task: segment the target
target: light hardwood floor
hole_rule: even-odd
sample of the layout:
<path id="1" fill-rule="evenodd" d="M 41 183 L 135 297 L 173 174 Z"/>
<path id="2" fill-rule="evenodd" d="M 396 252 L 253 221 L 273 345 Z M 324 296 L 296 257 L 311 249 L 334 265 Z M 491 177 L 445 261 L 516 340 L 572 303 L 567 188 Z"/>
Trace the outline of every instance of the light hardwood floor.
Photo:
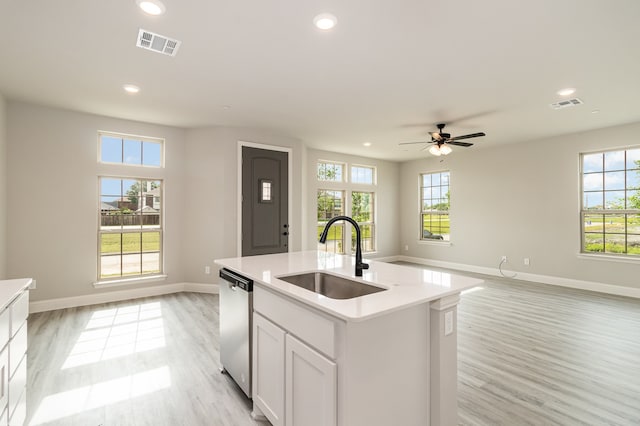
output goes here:
<path id="1" fill-rule="evenodd" d="M 459 308 L 459 403 L 460 425 L 640 425 L 640 300 L 618 297 L 492 277 L 481 288 L 463 295 Z M 180 292 L 179 294 L 33 314 L 29 317 L 28 424 L 97 426 L 126 425 L 265 425 L 249 419 L 250 403 L 228 377 L 219 373 L 218 330 L 218 296 Z"/>

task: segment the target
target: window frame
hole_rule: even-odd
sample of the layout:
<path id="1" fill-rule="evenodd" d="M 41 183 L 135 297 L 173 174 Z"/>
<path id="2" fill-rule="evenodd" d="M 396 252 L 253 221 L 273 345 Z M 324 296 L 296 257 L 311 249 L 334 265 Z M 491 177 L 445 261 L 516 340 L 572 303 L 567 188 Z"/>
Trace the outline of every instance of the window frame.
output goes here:
<path id="1" fill-rule="evenodd" d="M 155 169 L 161 169 L 165 167 L 165 139 L 161 138 L 112 132 L 98 130 L 98 146 L 97 159 L 99 164 L 119 166 L 136 167 L 141 167 Z M 123 143 L 121 151 L 122 158 L 124 155 L 124 140 L 132 140 L 141 142 L 141 164 L 125 162 L 123 157 L 121 162 L 102 161 L 102 147 L 103 143 L 102 138 L 104 136 L 122 139 Z M 144 143 L 160 144 L 160 164 L 156 165 L 144 164 Z"/>
<path id="2" fill-rule="evenodd" d="M 346 214 L 347 206 L 347 189 L 334 189 L 318 188 L 316 191 L 316 203 L 319 197 L 321 191 L 326 193 L 331 192 L 341 194 L 341 213 L 336 215 L 332 215 L 331 218 L 324 220 L 318 220 L 319 206 L 320 205 L 316 204 L 316 216 L 317 230 L 318 235 L 321 231 L 320 228 L 324 229 L 329 220 L 333 217 Z M 341 228 L 341 233 L 342 237 L 341 240 L 334 239 L 332 240 L 328 239 L 327 241 L 341 241 L 342 251 L 328 250 L 328 244 L 325 244 L 325 251 L 340 254 L 346 254 L 346 234 L 347 230 L 344 222 L 334 223 L 329 231 L 329 237 L 332 232 L 336 233 L 338 228 Z M 333 200 L 338 199 L 333 196 Z M 332 245 L 335 247 L 337 242 Z"/>
<path id="3" fill-rule="evenodd" d="M 419 173 L 418 196 L 418 207 L 419 229 L 418 242 L 424 244 L 451 245 L 451 202 L 450 198 L 451 188 L 451 170 L 435 170 L 437 171 L 423 172 Z M 433 211 L 441 211 L 439 210 L 424 210 L 424 188 L 433 188 L 435 185 L 424 186 L 424 177 L 428 175 L 432 176 L 437 174 L 441 175 L 445 173 L 448 174 L 447 192 L 449 195 L 449 203 L 448 210 L 446 210 L 449 222 L 449 232 L 446 234 L 431 234 L 434 235 L 442 235 L 443 239 L 429 238 L 424 238 L 424 216 L 428 214 L 433 215 Z M 444 185 L 438 185 L 441 189 Z M 430 200 L 434 200 L 431 196 Z M 438 198 L 444 198 L 443 196 Z"/>
<path id="4" fill-rule="evenodd" d="M 100 174 L 98 178 L 97 232 L 97 280 L 95 284 L 100 285 L 122 282 L 145 280 L 145 279 L 166 277 L 164 274 L 164 234 L 165 228 L 164 223 L 165 219 L 164 210 L 164 194 L 165 180 L 160 178 L 134 176 L 112 175 Z M 103 179 L 127 180 L 141 182 L 160 182 L 159 201 L 160 202 L 159 211 L 158 228 L 144 228 L 142 223 L 137 228 L 124 229 L 124 224 L 118 229 L 102 229 L 102 196 L 103 198 L 102 183 Z M 141 241 L 140 246 L 140 251 L 131 254 L 140 254 L 141 258 L 140 273 L 134 274 L 123 274 L 122 247 L 122 241 L 120 244 L 120 274 L 106 277 L 102 277 L 102 235 L 119 235 L 132 234 L 140 234 Z M 144 273 L 143 268 L 142 255 L 144 254 L 142 241 L 144 233 L 159 233 L 158 262 L 158 271 Z M 156 202 L 156 195 L 152 194 L 152 203 Z M 139 215 L 142 219 L 144 213 L 141 211 Z"/>
<path id="5" fill-rule="evenodd" d="M 628 246 L 629 235 L 634 235 L 640 237 L 640 233 L 629 233 L 629 216 L 636 216 L 640 220 L 640 208 L 631 208 L 627 206 L 629 192 L 635 192 L 640 197 L 640 185 L 636 188 L 629 187 L 628 172 L 634 172 L 640 174 L 640 164 L 635 167 L 629 168 L 627 152 L 640 150 L 640 145 L 631 146 L 584 152 L 579 153 L 579 169 L 580 191 L 579 210 L 580 232 L 580 242 L 579 255 L 602 259 L 613 259 L 623 261 L 640 262 L 640 253 L 629 253 Z M 624 208 L 606 208 L 606 192 L 625 192 Z M 606 173 L 624 173 L 624 185 L 623 189 L 616 188 L 612 189 L 606 189 Z M 607 232 L 605 216 L 623 216 L 624 232 Z M 606 169 L 606 154 L 622 152 L 623 156 L 624 169 Z M 624 237 L 624 252 L 607 251 L 607 235 L 620 235 Z M 602 170 L 585 172 L 585 157 L 591 155 L 602 155 Z M 602 190 L 585 190 L 585 175 L 602 174 Z M 602 234 L 602 251 L 586 251 L 587 234 Z M 597 208 L 588 208 L 585 204 L 585 197 L 590 192 L 602 192 L 602 205 Z M 602 232 L 586 232 L 588 216 L 602 216 Z"/>

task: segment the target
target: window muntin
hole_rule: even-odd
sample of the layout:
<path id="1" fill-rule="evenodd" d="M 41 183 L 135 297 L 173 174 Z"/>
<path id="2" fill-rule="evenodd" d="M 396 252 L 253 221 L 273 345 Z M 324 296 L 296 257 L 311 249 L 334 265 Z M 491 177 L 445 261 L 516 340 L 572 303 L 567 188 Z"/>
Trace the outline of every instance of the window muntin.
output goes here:
<path id="1" fill-rule="evenodd" d="M 99 246 L 98 279 L 100 281 L 139 276 L 162 274 L 162 195 L 163 181 L 155 179 L 137 179 L 113 177 L 99 177 L 100 195 L 100 221 L 98 235 Z"/>
<path id="2" fill-rule="evenodd" d="M 640 148 L 631 148 L 624 150 L 608 151 L 581 155 L 581 175 L 582 189 L 581 212 L 582 241 L 581 250 L 584 253 L 614 254 L 636 256 L 640 255 Z"/>
<path id="3" fill-rule="evenodd" d="M 162 167 L 163 163 L 163 146 L 164 142 L 162 139 L 146 138 L 109 133 L 99 132 L 99 158 L 101 163 L 133 165 L 137 166 Z"/>
<path id="4" fill-rule="evenodd" d="M 340 163 L 325 161 L 318 161 L 317 166 L 317 179 L 321 181 L 344 182 L 344 164 Z"/>
<path id="5" fill-rule="evenodd" d="M 344 211 L 345 191 L 337 190 L 329 190 L 319 189 L 317 193 L 317 238 L 319 238 L 327 223 L 330 219 L 336 216 L 344 215 Z M 329 252 L 340 253 L 344 253 L 344 247 L 345 243 L 344 236 L 344 223 L 340 221 L 333 224 L 329 230 L 326 242 L 326 244 L 318 244 L 318 249 Z"/>
<path id="6" fill-rule="evenodd" d="M 420 239 L 427 241 L 450 241 L 450 218 L 449 214 L 450 208 L 450 171 L 425 174 L 421 174 L 421 209 L 420 218 L 421 228 Z"/>
<path id="7" fill-rule="evenodd" d="M 351 183 L 374 185 L 375 183 L 375 168 L 368 166 L 361 166 L 351 165 Z"/>
<path id="8" fill-rule="evenodd" d="M 375 252 L 375 231 L 374 208 L 374 192 L 366 192 L 352 191 L 352 218 L 359 224 L 361 231 L 362 252 Z M 355 254 L 356 246 L 356 235 L 355 228 L 352 227 L 351 244 L 351 249 Z"/>

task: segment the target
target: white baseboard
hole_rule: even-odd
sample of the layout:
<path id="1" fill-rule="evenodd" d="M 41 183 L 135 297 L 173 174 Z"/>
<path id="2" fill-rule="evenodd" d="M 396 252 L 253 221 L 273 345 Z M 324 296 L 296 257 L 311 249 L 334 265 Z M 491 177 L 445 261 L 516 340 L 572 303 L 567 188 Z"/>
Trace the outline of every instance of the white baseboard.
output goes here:
<path id="1" fill-rule="evenodd" d="M 218 284 L 181 283 L 163 285 L 93 294 L 89 295 L 60 298 L 38 301 L 32 301 L 29 305 L 29 312 L 34 313 L 66 308 L 113 302 L 181 292 L 194 292 L 216 294 L 218 293 Z"/>
<path id="2" fill-rule="evenodd" d="M 640 288 L 634 288 L 616 285 L 559 277 L 503 270 L 504 275 L 509 279 L 513 274 L 517 274 L 512 278 L 519 280 L 560 286 L 603 293 L 636 298 L 640 298 Z M 390 261 L 403 261 L 425 265 L 449 269 L 476 273 L 498 277 L 502 277 L 498 268 L 492 268 L 442 261 L 414 257 L 406 256 L 394 256 L 398 258 Z"/>

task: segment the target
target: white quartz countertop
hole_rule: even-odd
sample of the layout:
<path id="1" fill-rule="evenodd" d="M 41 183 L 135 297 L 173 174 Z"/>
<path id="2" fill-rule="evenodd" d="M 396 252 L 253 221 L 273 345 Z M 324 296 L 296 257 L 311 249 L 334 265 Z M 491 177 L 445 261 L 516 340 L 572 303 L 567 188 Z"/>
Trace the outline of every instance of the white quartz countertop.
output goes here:
<path id="1" fill-rule="evenodd" d="M 364 270 L 362 277 L 355 278 L 355 257 L 317 251 L 304 251 L 269 255 L 220 259 L 214 260 L 217 264 L 254 280 L 254 283 L 302 302 L 332 315 L 348 321 L 359 321 L 382 315 L 411 306 L 439 299 L 482 284 L 482 280 L 465 276 L 444 272 L 393 264 L 364 259 L 370 265 L 368 270 Z M 350 299 L 332 299 L 278 279 L 279 276 L 301 273 L 313 271 L 324 271 L 387 289 L 388 290 Z"/>
<path id="2" fill-rule="evenodd" d="M 32 283 L 32 278 L 25 278 L 23 279 L 0 280 L 0 310 L 4 309 L 14 298 Z"/>

